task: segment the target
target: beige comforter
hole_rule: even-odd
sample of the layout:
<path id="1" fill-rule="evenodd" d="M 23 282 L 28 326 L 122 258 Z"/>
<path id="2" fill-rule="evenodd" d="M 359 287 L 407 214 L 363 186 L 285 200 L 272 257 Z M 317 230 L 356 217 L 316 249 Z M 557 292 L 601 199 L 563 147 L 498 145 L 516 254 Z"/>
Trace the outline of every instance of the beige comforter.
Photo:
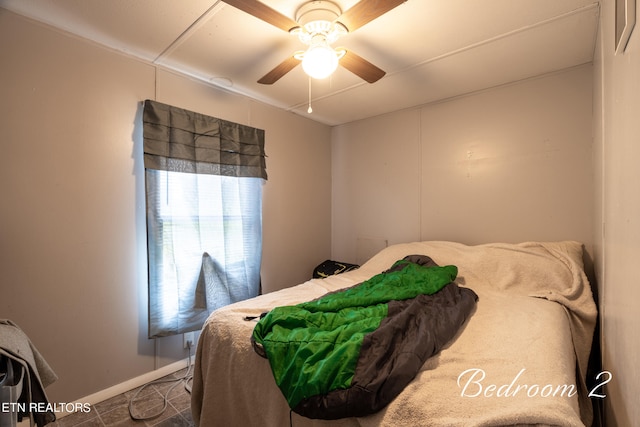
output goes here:
<path id="1" fill-rule="evenodd" d="M 192 396 L 192 413 L 197 426 L 286 426 L 292 424 L 296 426 L 486 426 L 532 424 L 573 426 L 590 425 L 591 409 L 584 382 L 596 315 L 596 309 L 588 282 L 583 272 L 581 243 L 573 242 L 498 244 L 471 246 L 448 242 L 419 242 L 392 246 L 379 253 L 357 270 L 324 279 L 314 279 L 297 286 L 231 305 L 214 312 L 204 325 L 197 348 Z M 255 322 L 242 320 L 246 316 L 255 316 L 276 306 L 294 304 L 316 298 L 328 292 L 356 284 L 390 267 L 394 261 L 410 254 L 426 254 L 440 265 L 453 264 L 459 268 L 458 284 L 472 289 L 480 296 L 476 311 L 451 344 L 425 363 L 419 374 L 392 403 L 374 415 L 333 421 L 311 420 L 290 412 L 285 400 L 276 386 L 267 360 L 258 356 L 251 347 L 250 338 Z"/>

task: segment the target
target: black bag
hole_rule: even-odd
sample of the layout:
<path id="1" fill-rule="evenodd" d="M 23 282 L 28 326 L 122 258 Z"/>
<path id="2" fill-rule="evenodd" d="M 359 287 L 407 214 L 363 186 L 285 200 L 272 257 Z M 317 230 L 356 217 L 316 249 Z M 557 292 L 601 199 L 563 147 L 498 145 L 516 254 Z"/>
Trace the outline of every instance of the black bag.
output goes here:
<path id="1" fill-rule="evenodd" d="M 326 260 L 315 268 L 313 272 L 313 278 L 325 278 L 329 276 L 338 274 L 353 270 L 359 267 L 359 265 L 341 262 L 330 260 Z"/>

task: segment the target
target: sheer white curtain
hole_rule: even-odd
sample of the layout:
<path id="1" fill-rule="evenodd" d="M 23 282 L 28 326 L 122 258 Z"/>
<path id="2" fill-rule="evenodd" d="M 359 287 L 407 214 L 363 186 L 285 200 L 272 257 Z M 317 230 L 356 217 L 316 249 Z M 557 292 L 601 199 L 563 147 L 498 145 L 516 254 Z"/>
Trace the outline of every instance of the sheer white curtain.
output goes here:
<path id="1" fill-rule="evenodd" d="M 260 282 L 262 178 L 241 178 L 213 175 L 151 170 L 147 170 L 148 212 L 148 232 L 150 319 L 150 336 L 161 336 L 199 329 L 208 315 L 218 307 L 258 295 Z"/>
<path id="2" fill-rule="evenodd" d="M 146 101 L 144 117 L 149 287 L 149 338 L 171 335 L 200 329 L 204 321 L 213 310 L 230 303 L 256 296 L 260 289 L 260 272 L 262 245 L 262 188 L 266 175 L 264 165 L 264 132 L 151 101 Z"/>

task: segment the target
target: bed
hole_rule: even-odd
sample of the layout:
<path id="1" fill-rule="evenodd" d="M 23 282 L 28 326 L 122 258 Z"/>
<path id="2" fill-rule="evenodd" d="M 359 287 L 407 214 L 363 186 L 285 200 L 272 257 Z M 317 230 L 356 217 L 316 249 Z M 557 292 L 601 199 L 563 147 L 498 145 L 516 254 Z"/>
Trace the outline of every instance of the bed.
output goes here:
<path id="1" fill-rule="evenodd" d="M 402 426 L 472 426 L 539 425 L 578 426 L 591 424 L 592 412 L 585 381 L 597 311 L 588 281 L 583 270 L 583 246 L 576 241 L 510 244 L 501 243 L 470 246 L 452 242 L 419 242 L 393 245 L 381 251 L 358 269 L 321 279 L 313 279 L 299 285 L 230 305 L 213 312 L 202 328 L 196 353 L 192 391 L 192 414 L 197 426 Z M 255 353 L 251 338 L 257 321 L 245 319 L 257 317 L 275 307 L 293 305 L 317 299 L 327 294 L 357 285 L 388 269 L 398 260 L 417 254 L 427 256 L 440 266 L 453 265 L 458 268 L 454 283 L 461 288 L 471 289 L 478 297 L 473 311 L 453 338 L 421 366 L 416 375 L 388 405 L 370 415 L 329 420 L 308 418 L 291 411 L 283 394 L 276 384 L 269 361 Z"/>

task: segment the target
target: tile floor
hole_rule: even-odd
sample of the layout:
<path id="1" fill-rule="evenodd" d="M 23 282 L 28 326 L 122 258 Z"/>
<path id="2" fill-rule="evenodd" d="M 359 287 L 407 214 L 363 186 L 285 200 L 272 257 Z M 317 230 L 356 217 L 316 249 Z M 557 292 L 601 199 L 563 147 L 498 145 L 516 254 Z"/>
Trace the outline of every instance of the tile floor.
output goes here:
<path id="1" fill-rule="evenodd" d="M 175 385 L 168 395 L 167 407 L 161 414 L 149 419 L 141 420 L 132 419 L 129 412 L 129 401 L 138 389 L 131 390 L 122 394 L 91 406 L 91 411 L 86 413 L 77 413 L 60 418 L 56 422 L 46 425 L 53 427 L 126 427 L 130 426 L 145 427 L 193 427 L 194 423 L 192 419 L 190 408 L 190 395 L 185 388 L 185 382 L 180 380 L 178 385 L 176 381 L 151 384 L 145 387 L 137 396 L 133 405 L 133 413 L 139 417 L 146 417 L 160 412 L 164 404 L 164 396 L 171 387 Z M 168 375 L 162 379 L 176 380 L 185 377 L 186 369 Z"/>

